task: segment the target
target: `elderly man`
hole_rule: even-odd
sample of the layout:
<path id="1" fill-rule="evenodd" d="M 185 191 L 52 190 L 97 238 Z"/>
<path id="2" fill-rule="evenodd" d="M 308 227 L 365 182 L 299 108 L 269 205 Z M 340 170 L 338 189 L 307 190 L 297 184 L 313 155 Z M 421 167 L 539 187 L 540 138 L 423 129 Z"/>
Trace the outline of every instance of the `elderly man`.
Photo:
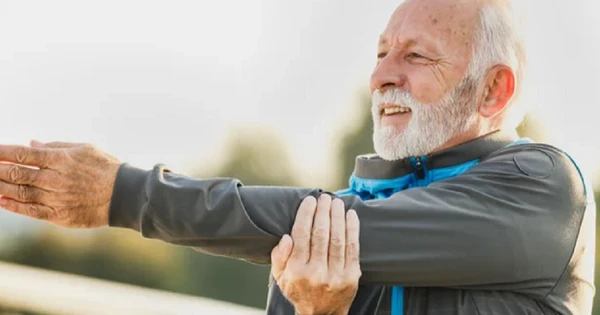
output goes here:
<path id="1" fill-rule="evenodd" d="M 121 227 L 139 231 L 143 236 L 257 263 L 269 263 L 274 246 L 281 241 L 273 253 L 275 264 L 267 314 L 294 314 L 294 306 L 299 313 L 330 314 L 414 314 L 590 314 L 594 290 L 593 281 L 595 210 L 592 194 L 572 159 L 558 148 L 517 138 L 513 130 L 522 116 L 514 101 L 522 80 L 524 52 L 508 0 L 408 0 L 395 11 L 379 42 L 378 62 L 371 79 L 376 156 L 358 157 L 349 189 L 336 193 L 333 200 L 319 189 L 268 187 L 244 187 L 236 179 L 194 179 L 172 173 L 162 165 L 148 171 L 124 164 L 88 145 L 32 143 L 32 147 L 1 146 L 0 160 L 39 167 L 35 170 L 14 165 L 0 165 L 0 205 L 8 210 L 69 227 Z M 359 275 L 351 251 L 341 259 L 341 230 L 357 226 L 358 220 L 350 210 L 345 221 L 340 211 L 343 203 L 344 210 L 354 209 L 360 220 L 360 287 L 351 284 Z M 322 276 L 347 272 L 351 281 L 339 286 L 340 276 Z M 357 232 L 349 232 L 343 243 L 351 243 Z M 326 301 L 317 301 L 313 293 L 317 292 Z"/>

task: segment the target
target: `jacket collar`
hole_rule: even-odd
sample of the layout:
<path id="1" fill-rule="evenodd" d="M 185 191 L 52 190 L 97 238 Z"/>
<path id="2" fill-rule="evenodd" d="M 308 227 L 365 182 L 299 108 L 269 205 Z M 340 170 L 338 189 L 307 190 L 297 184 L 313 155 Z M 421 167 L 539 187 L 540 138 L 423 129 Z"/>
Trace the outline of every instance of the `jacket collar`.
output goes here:
<path id="1" fill-rule="evenodd" d="M 511 132 L 499 130 L 486 135 L 439 152 L 433 153 L 422 157 L 425 162 L 425 166 L 428 170 L 439 168 L 449 167 L 484 158 L 493 152 L 507 146 L 518 139 L 516 132 L 512 131 Z M 356 158 L 354 176 L 365 179 L 388 179 L 397 178 L 415 172 L 415 169 L 412 162 L 414 158 L 408 158 L 392 161 L 386 161 L 376 155 L 361 155 Z"/>

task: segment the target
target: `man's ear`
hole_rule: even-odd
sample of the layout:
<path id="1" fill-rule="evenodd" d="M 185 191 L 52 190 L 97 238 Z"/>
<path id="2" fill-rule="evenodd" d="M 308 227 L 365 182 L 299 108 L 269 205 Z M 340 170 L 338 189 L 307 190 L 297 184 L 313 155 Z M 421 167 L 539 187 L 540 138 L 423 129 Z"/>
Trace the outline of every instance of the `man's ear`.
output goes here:
<path id="1" fill-rule="evenodd" d="M 481 102 L 479 108 L 480 115 L 486 118 L 492 118 L 502 112 L 513 96 L 515 92 L 515 76 L 511 68 L 502 65 L 498 65 L 489 70 L 485 78 L 485 83 Z"/>

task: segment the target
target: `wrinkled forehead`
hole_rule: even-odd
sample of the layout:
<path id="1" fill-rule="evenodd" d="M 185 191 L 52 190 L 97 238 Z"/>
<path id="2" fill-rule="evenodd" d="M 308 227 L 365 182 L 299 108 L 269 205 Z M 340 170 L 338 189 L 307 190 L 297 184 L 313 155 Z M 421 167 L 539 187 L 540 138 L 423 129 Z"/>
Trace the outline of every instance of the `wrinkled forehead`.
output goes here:
<path id="1" fill-rule="evenodd" d="M 383 43 L 396 42 L 410 42 L 420 39 L 437 46 L 441 51 L 452 50 L 471 51 L 476 27 L 479 21 L 478 14 L 479 1 L 475 0 L 408 0 L 399 6 L 392 15 L 385 30 L 380 37 Z"/>

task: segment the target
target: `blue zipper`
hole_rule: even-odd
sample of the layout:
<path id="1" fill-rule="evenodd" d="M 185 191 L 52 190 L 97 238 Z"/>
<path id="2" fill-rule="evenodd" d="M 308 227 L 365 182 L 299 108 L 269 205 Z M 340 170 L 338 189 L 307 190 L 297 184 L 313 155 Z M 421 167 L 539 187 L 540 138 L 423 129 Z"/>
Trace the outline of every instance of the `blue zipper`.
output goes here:
<path id="1" fill-rule="evenodd" d="M 419 157 L 421 156 L 414 158 L 414 166 L 416 175 L 418 180 L 422 180 L 425 179 L 426 175 L 424 163 L 425 157 Z"/>
<path id="2" fill-rule="evenodd" d="M 427 185 L 427 169 L 425 165 L 426 160 L 426 156 L 419 156 L 413 157 L 410 160 L 412 164 L 416 179 L 416 186 L 422 187 Z M 392 286 L 392 296 L 391 315 L 404 315 L 404 288 L 400 286 Z"/>
<path id="3" fill-rule="evenodd" d="M 394 315 L 403 315 L 404 313 L 404 287 L 394 286 L 392 288 L 392 297 L 391 314 Z"/>

